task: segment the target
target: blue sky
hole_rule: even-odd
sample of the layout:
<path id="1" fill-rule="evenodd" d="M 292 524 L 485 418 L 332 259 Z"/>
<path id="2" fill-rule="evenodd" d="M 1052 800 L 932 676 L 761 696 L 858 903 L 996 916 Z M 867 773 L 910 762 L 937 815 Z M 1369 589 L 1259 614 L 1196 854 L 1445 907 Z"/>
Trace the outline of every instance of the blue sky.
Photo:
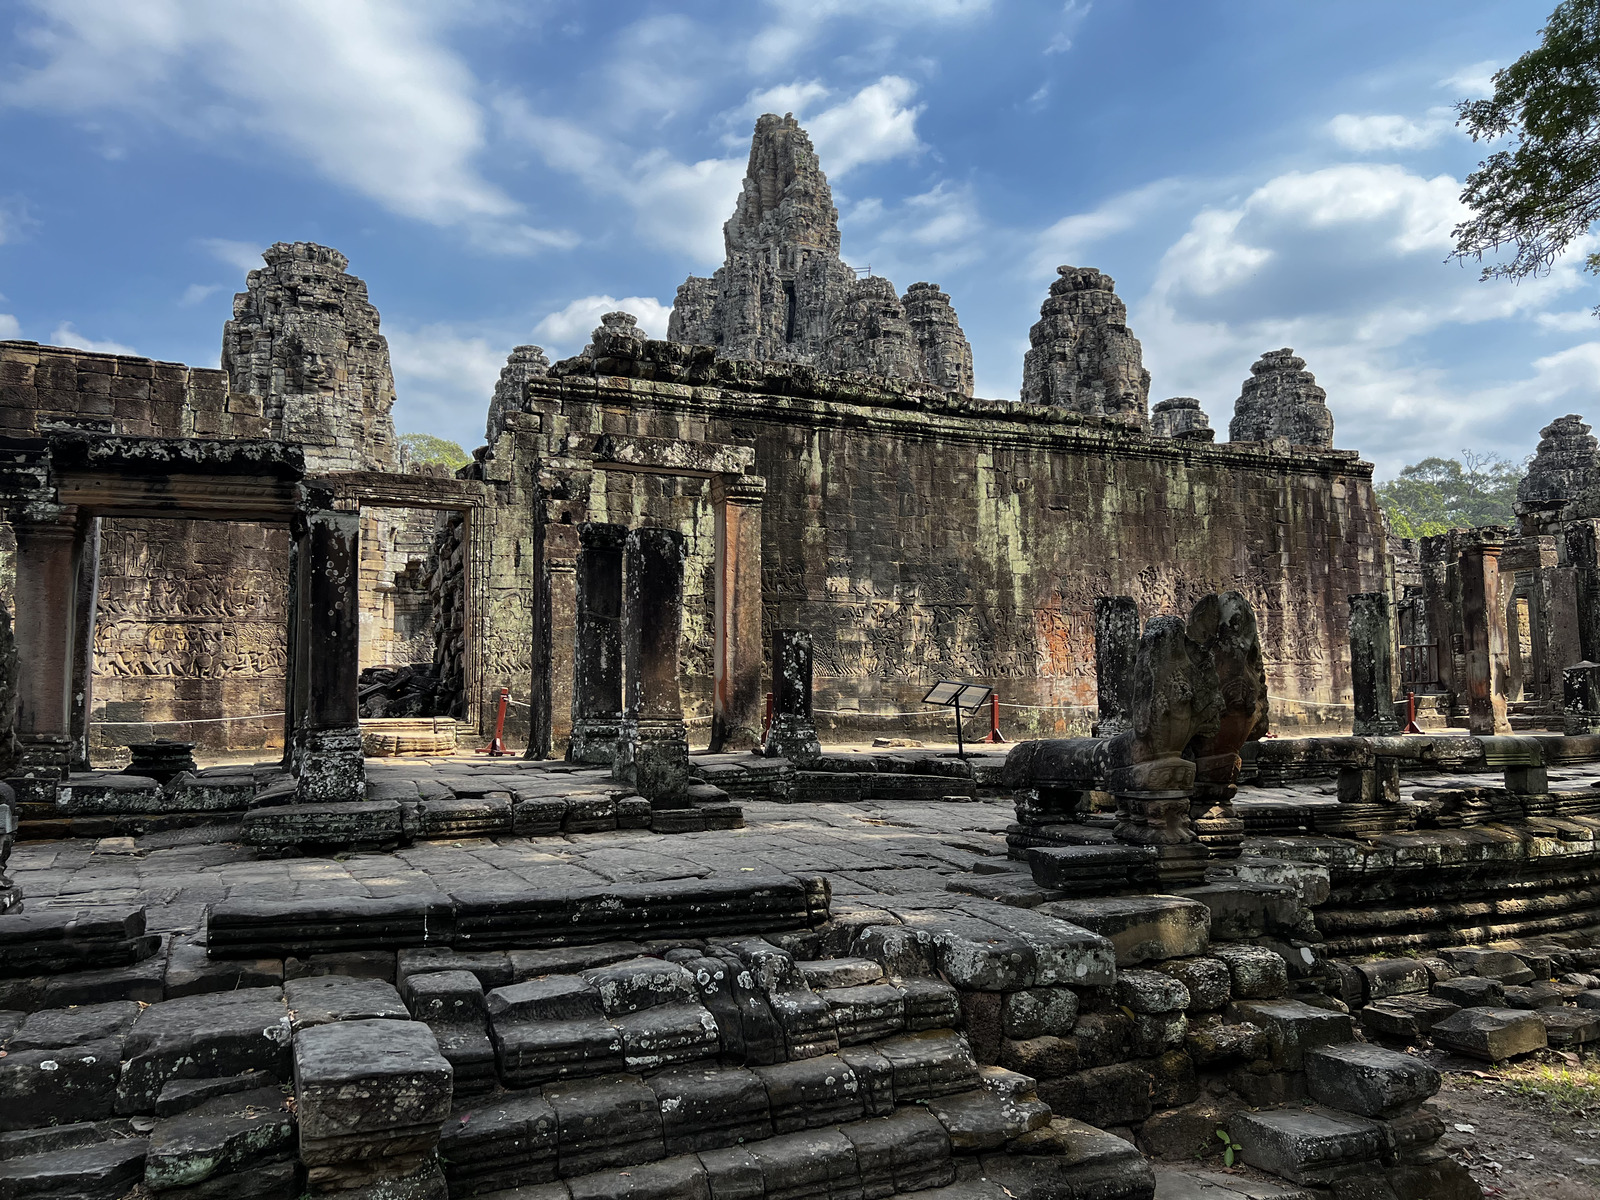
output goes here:
<path id="1" fill-rule="evenodd" d="M 1600 296 L 1577 251 L 1543 280 L 1480 284 L 1475 269 L 1446 262 L 1461 180 L 1484 153 L 1453 128 L 1452 101 L 1485 93 L 1489 73 L 1531 46 L 1555 0 L 1344 0 L 1312 4 L 1257 0 L 749 0 L 745 3 L 514 3 L 509 0 L 0 0 L 0 334 L 215 366 L 231 298 L 263 245 L 314 239 L 345 251 L 380 310 L 396 364 L 397 426 L 478 444 L 491 385 L 510 346 L 536 341 L 557 357 L 577 352 L 602 310 L 625 306 L 660 336 L 678 283 L 715 269 L 756 114 L 793 110 L 813 134 L 840 207 L 845 259 L 897 282 L 936 281 L 950 293 L 974 349 L 978 395 L 1015 400 L 1028 332 L 1058 263 L 1096 266 L 1115 276 L 1153 377 L 1151 400 L 1193 394 L 1223 434 L 1248 366 L 1264 350 L 1293 345 L 1329 392 L 1338 445 L 1361 450 L 1385 474 L 1424 455 L 1468 448 L 1524 456 L 1549 418 L 1572 410 L 1600 419 Z"/>

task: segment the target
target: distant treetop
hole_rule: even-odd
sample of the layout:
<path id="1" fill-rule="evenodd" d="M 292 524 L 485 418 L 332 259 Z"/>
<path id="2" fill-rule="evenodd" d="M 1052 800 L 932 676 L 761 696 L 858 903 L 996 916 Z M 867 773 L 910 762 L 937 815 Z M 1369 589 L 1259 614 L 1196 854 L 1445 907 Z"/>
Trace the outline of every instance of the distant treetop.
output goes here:
<path id="1" fill-rule="evenodd" d="M 1462 460 L 1431 457 L 1403 468 L 1396 479 L 1379 484 L 1375 491 L 1395 535 L 1409 538 L 1439 535 L 1453 529 L 1472 528 L 1487 525 L 1516 525 L 1513 503 L 1527 467 L 1494 455 L 1462 451 Z"/>
<path id="2" fill-rule="evenodd" d="M 399 443 L 405 450 L 410 461 L 418 463 L 438 463 L 457 470 L 470 461 L 470 457 L 458 443 L 424 433 L 406 433 L 399 436 Z"/>

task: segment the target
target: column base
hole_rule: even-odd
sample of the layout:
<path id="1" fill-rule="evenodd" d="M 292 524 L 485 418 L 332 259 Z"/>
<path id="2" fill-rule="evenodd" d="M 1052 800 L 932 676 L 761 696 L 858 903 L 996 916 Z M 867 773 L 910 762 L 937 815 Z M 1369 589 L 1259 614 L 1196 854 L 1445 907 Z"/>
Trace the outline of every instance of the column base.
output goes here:
<path id="1" fill-rule="evenodd" d="M 296 800 L 305 803 L 331 803 L 365 800 L 365 779 L 362 737 L 359 726 L 329 729 L 298 731 L 295 760 Z"/>
<path id="2" fill-rule="evenodd" d="M 15 771 L 18 776 L 63 781 L 69 777 L 71 746 L 70 738 L 65 735 L 39 734 L 20 734 L 17 739 L 18 747 Z"/>
<path id="3" fill-rule="evenodd" d="M 747 750 L 758 751 L 762 743 L 759 725 L 735 724 L 725 723 L 723 716 L 713 713 L 710 747 L 712 753 L 733 752 Z"/>
<path id="4" fill-rule="evenodd" d="M 1393 718 L 1386 720 L 1380 718 L 1372 721 L 1356 721 L 1353 725 L 1353 736 L 1396 736 L 1400 734 L 1402 726 L 1398 719 Z"/>
<path id="5" fill-rule="evenodd" d="M 813 722 L 805 718 L 780 714 L 775 716 L 761 751 L 767 757 L 782 757 L 797 763 L 813 762 L 821 756 L 820 742 Z"/>
<path id="6" fill-rule="evenodd" d="M 614 763 L 618 751 L 622 724 L 620 716 L 598 718 L 581 718 L 574 722 L 570 735 L 566 759 L 571 762 L 610 766 Z"/>
<path id="7" fill-rule="evenodd" d="M 631 787 L 650 802 L 653 808 L 688 808 L 689 759 L 685 724 L 681 721 L 639 720 L 623 718 L 613 769 L 613 778 Z"/>
<path id="8" fill-rule="evenodd" d="M 1230 772 L 1227 782 L 1201 779 L 1190 802 L 1190 819 L 1199 842 L 1206 847 L 1212 858 L 1235 858 L 1239 856 L 1245 835 L 1244 821 L 1236 815 L 1232 802 L 1237 790 L 1231 778 L 1235 772 Z M 1235 765 L 1238 761 L 1237 756 L 1231 756 Z"/>

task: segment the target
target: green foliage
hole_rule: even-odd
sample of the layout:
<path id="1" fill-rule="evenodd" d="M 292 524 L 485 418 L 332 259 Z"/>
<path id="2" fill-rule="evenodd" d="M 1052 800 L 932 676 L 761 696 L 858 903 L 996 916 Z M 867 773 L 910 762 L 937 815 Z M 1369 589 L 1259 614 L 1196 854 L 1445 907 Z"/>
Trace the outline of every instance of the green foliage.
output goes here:
<path id="1" fill-rule="evenodd" d="M 1225 1129 L 1219 1127 L 1215 1132 L 1222 1143 L 1224 1165 L 1231 1168 L 1234 1164 L 1236 1152 L 1243 1149 L 1242 1145 L 1233 1141 L 1229 1132 Z"/>
<path id="2" fill-rule="evenodd" d="M 440 463 L 456 470 L 470 462 L 470 456 L 455 442 L 424 433 L 406 433 L 399 436 L 399 443 L 408 450 L 411 461 L 422 463 Z"/>
<path id="3" fill-rule="evenodd" d="M 1431 457 L 1403 468 L 1397 478 L 1378 485 L 1375 492 L 1395 535 L 1409 538 L 1438 535 L 1454 528 L 1515 524 L 1513 505 L 1525 468 L 1496 455 L 1462 451 L 1462 460 Z"/>
<path id="4" fill-rule="evenodd" d="M 1487 253 L 1513 247 L 1512 258 L 1483 267 L 1483 277 L 1521 278 L 1546 273 L 1557 256 L 1600 217 L 1600 0 L 1562 0 L 1541 32 L 1541 44 L 1495 74 L 1492 98 L 1458 103 L 1459 121 L 1476 141 L 1513 137 L 1515 145 L 1492 154 L 1467 178 L 1461 198 L 1474 215 L 1454 229 L 1455 257 L 1482 260 Z M 1590 255 L 1588 269 L 1600 273 L 1600 255 Z"/>

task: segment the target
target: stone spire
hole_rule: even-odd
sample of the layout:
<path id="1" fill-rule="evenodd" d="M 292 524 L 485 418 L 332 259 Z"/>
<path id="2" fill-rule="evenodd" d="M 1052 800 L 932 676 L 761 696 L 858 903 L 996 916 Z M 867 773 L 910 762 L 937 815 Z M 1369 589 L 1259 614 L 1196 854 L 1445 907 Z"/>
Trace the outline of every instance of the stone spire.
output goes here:
<path id="1" fill-rule="evenodd" d="M 1208 441 L 1214 440 L 1214 432 L 1197 399 L 1190 397 L 1175 397 L 1161 401 L 1155 405 L 1151 415 L 1150 432 L 1154 437 Z"/>
<path id="2" fill-rule="evenodd" d="M 1578 414 L 1571 414 L 1557 418 L 1542 429 L 1536 453 L 1517 489 L 1517 510 L 1558 506 L 1579 498 L 1600 478 L 1600 444 Z"/>
<path id="3" fill-rule="evenodd" d="M 1026 403 L 1053 405 L 1141 429 L 1146 423 L 1150 375 L 1143 367 L 1141 345 L 1127 327 L 1126 305 L 1114 293 L 1114 279 L 1097 270 L 1063 265 L 1041 309 L 1041 318 L 1030 330 L 1031 349 L 1025 355 L 1021 399 Z"/>
<path id="4" fill-rule="evenodd" d="M 668 327 L 669 341 L 712 346 L 726 358 L 800 363 L 830 370 L 847 370 L 912 379 L 971 395 L 970 351 L 947 297 L 932 285 L 920 284 L 902 300 L 888 281 L 872 277 L 862 280 L 841 260 L 838 218 L 829 185 L 809 138 L 792 115 L 765 114 L 756 123 L 745 179 L 734 212 L 724 226 L 725 262 L 711 278 L 691 277 L 679 287 Z"/>
<path id="5" fill-rule="evenodd" d="M 1333 418 L 1326 404 L 1326 393 L 1316 382 L 1313 374 L 1305 370 L 1306 363 L 1289 348 L 1264 353 L 1251 368 L 1251 377 L 1244 382 L 1229 429 L 1230 442 L 1262 442 L 1281 438 L 1293 445 L 1330 449 L 1333 438 Z"/>
<path id="6" fill-rule="evenodd" d="M 971 396 L 974 389 L 974 374 L 971 348 L 961 328 L 949 296 L 932 283 L 920 282 L 912 284 L 901 301 L 920 357 L 920 377 L 950 392 Z"/>
<path id="7" fill-rule="evenodd" d="M 364 281 L 345 272 L 349 260 L 337 250 L 311 243 L 276 243 L 262 253 L 267 266 L 248 273 L 246 291 L 235 295 L 233 319 L 225 324 L 221 361 L 232 391 L 261 397 L 274 436 L 303 445 L 309 470 L 398 470 L 397 445 L 391 415 L 395 394 L 387 341 L 379 332 L 379 312 L 369 301 Z"/>
<path id="8" fill-rule="evenodd" d="M 543 349 L 535 344 L 514 347 L 499 375 L 489 407 L 486 426 L 486 441 L 491 447 L 505 428 L 509 415 L 526 411 L 526 384 L 528 380 L 548 374 L 549 361 Z"/>

